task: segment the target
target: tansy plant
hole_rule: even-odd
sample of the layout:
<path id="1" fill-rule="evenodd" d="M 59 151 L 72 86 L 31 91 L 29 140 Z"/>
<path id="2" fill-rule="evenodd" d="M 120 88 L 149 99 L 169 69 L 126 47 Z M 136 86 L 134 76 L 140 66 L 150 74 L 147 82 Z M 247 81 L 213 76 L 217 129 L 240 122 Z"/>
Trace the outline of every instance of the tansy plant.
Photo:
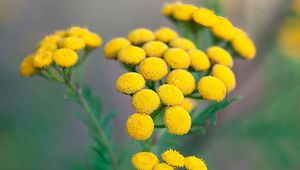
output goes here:
<path id="1" fill-rule="evenodd" d="M 226 99 L 227 94 L 234 90 L 236 85 L 235 75 L 232 70 L 234 58 L 240 58 L 249 60 L 255 58 L 256 48 L 249 36 L 241 29 L 236 27 L 226 18 L 215 14 L 212 10 L 202 7 L 196 7 L 192 5 L 176 2 L 171 4 L 166 4 L 162 9 L 162 13 L 175 24 L 179 32 L 167 27 L 162 27 L 154 31 L 146 28 L 138 28 L 131 31 L 126 38 L 122 37 L 115 38 L 106 43 L 104 50 L 104 55 L 106 59 L 118 61 L 128 72 L 121 75 L 116 81 L 116 90 L 131 97 L 131 105 L 135 112 L 128 117 L 126 124 L 126 131 L 129 137 L 140 142 L 141 147 L 140 152 L 130 155 L 133 168 L 140 170 L 170 170 L 178 168 L 184 168 L 190 170 L 207 170 L 206 164 L 202 159 L 195 156 L 184 156 L 178 151 L 170 149 L 171 145 L 164 146 L 168 140 L 174 140 L 175 136 L 191 135 L 195 132 L 204 132 L 204 126 L 216 123 L 217 117 L 216 112 L 226 107 L 238 98 Z M 87 87 L 83 85 L 81 75 L 81 67 L 90 52 L 101 45 L 101 38 L 87 29 L 79 27 L 72 27 L 66 30 L 58 31 L 45 37 L 38 45 L 35 53 L 25 58 L 20 67 L 21 75 L 26 76 L 36 75 L 65 84 L 68 89 L 68 95 L 78 102 L 85 112 L 80 118 L 87 126 L 91 136 L 95 143 L 93 150 L 97 152 L 98 169 L 127 169 L 120 162 L 112 145 L 114 142 L 107 127 L 108 120 L 112 113 L 102 115 L 96 98 Z M 209 101 L 203 103 L 204 109 L 198 109 L 196 103 L 203 101 Z M 157 155 L 161 153 L 161 163 Z"/>

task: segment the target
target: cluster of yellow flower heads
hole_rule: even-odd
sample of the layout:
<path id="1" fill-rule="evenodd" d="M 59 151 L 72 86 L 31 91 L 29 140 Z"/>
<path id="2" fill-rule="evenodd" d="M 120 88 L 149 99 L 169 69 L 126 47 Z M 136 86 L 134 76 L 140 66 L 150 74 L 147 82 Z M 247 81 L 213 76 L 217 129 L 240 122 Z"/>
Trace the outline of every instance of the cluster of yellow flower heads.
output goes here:
<path id="1" fill-rule="evenodd" d="M 176 168 L 183 168 L 183 167 L 188 170 L 207 170 L 206 164 L 205 163 L 202 159 L 198 158 L 195 156 L 191 156 L 185 157 L 177 151 L 170 149 L 162 153 L 161 156 L 163 163 L 159 163 L 159 159 L 158 158 L 154 153 L 150 152 L 139 152 L 132 156 L 132 163 L 134 167 L 135 168 L 139 170 L 173 170 Z"/>
<path id="2" fill-rule="evenodd" d="M 21 75 L 27 77 L 39 72 L 40 70 L 48 68 L 52 65 L 56 65 L 62 68 L 67 68 L 71 67 L 77 63 L 78 59 L 78 52 L 83 49 L 90 50 L 98 47 L 102 44 L 102 40 L 100 36 L 90 31 L 86 28 L 82 28 L 77 26 L 75 26 L 65 30 L 60 30 L 53 33 L 44 37 L 38 44 L 35 52 L 25 58 L 22 62 L 20 66 L 20 71 Z"/>
<path id="3" fill-rule="evenodd" d="M 243 30 L 239 28 L 234 26 L 227 18 L 221 16 L 217 16 L 214 12 L 206 8 L 202 7 L 199 8 L 189 4 L 184 4 L 180 2 L 174 2 L 176 3 L 166 4 L 162 9 L 162 14 L 171 18 L 177 21 L 184 21 L 182 22 L 190 21 L 195 23 L 206 28 L 210 29 L 213 35 L 221 40 L 230 42 L 233 49 L 242 57 L 246 59 L 253 59 L 256 54 L 256 49 L 254 44 L 247 34 Z"/>

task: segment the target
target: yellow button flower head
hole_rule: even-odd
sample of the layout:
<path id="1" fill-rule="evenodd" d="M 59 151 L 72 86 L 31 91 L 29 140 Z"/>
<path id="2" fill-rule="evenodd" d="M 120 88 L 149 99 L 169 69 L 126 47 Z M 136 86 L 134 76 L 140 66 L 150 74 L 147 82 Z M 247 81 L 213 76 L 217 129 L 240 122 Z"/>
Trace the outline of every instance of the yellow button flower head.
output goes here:
<path id="1" fill-rule="evenodd" d="M 117 79 L 116 83 L 116 87 L 117 91 L 118 91 L 125 94 L 132 94 L 144 88 L 145 85 L 145 81 L 142 75 L 139 74 L 134 72 L 129 72 L 122 75 Z"/>
<path id="2" fill-rule="evenodd" d="M 180 48 L 184 50 L 192 50 L 196 49 L 196 47 L 194 43 L 190 40 L 185 38 L 175 38 L 177 39 L 173 39 L 170 43 L 170 46 L 174 48 Z"/>
<path id="3" fill-rule="evenodd" d="M 221 101 L 225 98 L 226 94 L 226 88 L 223 82 L 219 79 L 215 77 L 211 76 L 207 76 L 202 78 L 201 78 L 198 84 L 198 88 L 200 96 L 204 97 L 203 98 L 208 100 L 220 102 Z"/>
<path id="4" fill-rule="evenodd" d="M 132 44 L 126 39 L 121 37 L 113 39 L 106 44 L 104 48 L 104 54 L 105 58 L 110 59 L 117 59 L 119 53 L 123 48 L 128 46 Z"/>
<path id="5" fill-rule="evenodd" d="M 163 27 L 159 28 L 159 29 L 155 31 L 156 40 L 161 41 L 165 43 L 169 43 L 172 40 L 178 37 L 177 31 L 176 33 L 174 30 L 173 30 L 167 27 Z"/>
<path id="6" fill-rule="evenodd" d="M 89 47 L 96 48 L 100 46 L 101 46 L 102 42 L 102 39 L 98 34 L 90 32 L 85 33 L 82 37 L 81 37 L 85 43 L 87 47 L 88 46 Z"/>
<path id="7" fill-rule="evenodd" d="M 128 40 L 134 44 L 141 44 L 147 42 L 152 41 L 156 38 L 155 37 L 154 33 L 150 30 L 146 28 L 139 28 L 132 30 L 128 35 Z"/>
<path id="8" fill-rule="evenodd" d="M 192 50 L 188 52 L 189 56 L 190 56 L 191 66 L 197 71 L 205 71 L 209 69 L 211 65 L 209 60 L 207 56 L 203 51 L 199 50 Z"/>
<path id="9" fill-rule="evenodd" d="M 199 8 L 194 14 L 193 12 L 193 20 L 197 23 L 201 25 L 206 27 L 210 27 L 214 25 L 216 23 L 217 19 L 217 17 L 214 12 L 209 9 L 203 7 Z"/>
<path id="10" fill-rule="evenodd" d="M 231 69 L 223 65 L 218 64 L 214 66 L 212 70 L 212 74 L 215 78 L 216 77 L 221 80 L 224 84 L 226 88 L 228 94 L 230 92 L 235 89 L 236 83 L 236 81 L 235 76 Z"/>
<path id="11" fill-rule="evenodd" d="M 38 48 L 37 51 L 41 50 L 51 52 L 55 52 L 53 51 L 57 50 L 57 44 L 45 42 L 46 43 L 41 43 Z"/>
<path id="12" fill-rule="evenodd" d="M 131 104 L 135 111 L 142 114 L 150 114 L 155 110 L 157 109 L 160 104 L 160 99 L 157 93 L 152 90 L 148 89 L 143 89 L 134 94 L 132 98 Z"/>
<path id="13" fill-rule="evenodd" d="M 188 156 L 190 157 L 186 157 L 184 161 L 185 163 L 185 165 L 184 165 L 187 170 L 207 170 L 207 167 L 204 161 L 203 160 L 198 158 L 194 156 Z"/>
<path id="14" fill-rule="evenodd" d="M 184 165 L 184 159 L 183 155 L 182 155 L 177 151 L 170 149 L 161 154 L 162 159 L 169 165 L 177 167 L 183 167 Z"/>
<path id="15" fill-rule="evenodd" d="M 217 37 L 227 41 L 229 41 L 233 39 L 235 35 L 235 29 L 231 22 L 227 19 L 224 17 L 218 16 L 216 23 L 211 27 L 211 30 L 213 34 Z"/>
<path id="16" fill-rule="evenodd" d="M 25 77 L 28 77 L 36 73 L 37 71 L 35 67 L 34 66 L 34 55 L 30 55 L 25 58 L 23 60 L 20 66 L 20 74 Z"/>
<path id="17" fill-rule="evenodd" d="M 183 4 L 181 5 L 176 5 L 174 8 L 173 12 L 173 16 L 176 20 L 185 21 L 191 20 L 192 16 L 192 15 L 197 9 L 198 8 L 192 5 L 187 4 Z"/>
<path id="18" fill-rule="evenodd" d="M 173 12 L 175 7 L 179 5 L 183 5 L 182 4 L 181 2 L 176 2 L 174 3 L 168 3 L 164 5 L 161 11 L 164 16 L 168 16 L 172 15 Z"/>
<path id="19" fill-rule="evenodd" d="M 251 39 L 245 34 L 239 34 L 233 39 L 231 43 L 233 48 L 239 55 L 245 59 L 246 59 L 250 60 L 254 58 L 256 54 L 256 49 L 255 45 Z"/>
<path id="20" fill-rule="evenodd" d="M 130 116 L 129 117 L 126 123 L 126 128 L 127 134 L 131 137 L 136 140 L 146 140 L 151 137 L 152 134 L 154 129 L 154 123 L 151 117 L 148 115 L 136 113 L 135 113 Z"/>
<path id="21" fill-rule="evenodd" d="M 62 38 L 65 38 L 63 37 L 67 36 L 67 31 L 63 30 L 56 30 L 54 33 L 54 35 L 56 35 Z"/>
<path id="22" fill-rule="evenodd" d="M 147 80 L 155 81 L 158 80 L 162 79 L 168 72 L 168 68 L 166 63 L 163 59 L 155 57 L 150 57 L 145 59 L 139 64 L 139 68 L 138 72 Z"/>
<path id="23" fill-rule="evenodd" d="M 225 65 L 229 67 L 232 67 L 233 65 L 233 61 L 232 57 L 227 51 L 220 47 L 216 46 L 214 46 L 210 47 L 207 51 L 207 54 L 209 58 L 215 62 L 215 63 Z"/>
<path id="24" fill-rule="evenodd" d="M 154 170 L 174 170 L 174 168 L 173 167 L 168 165 L 169 164 L 163 163 L 159 163 L 159 164 L 155 166 Z"/>
<path id="25" fill-rule="evenodd" d="M 65 48 L 72 49 L 70 50 L 75 50 L 75 51 L 83 49 L 85 47 L 85 43 L 81 38 L 75 37 L 67 37 L 63 39 L 62 46 Z"/>
<path id="26" fill-rule="evenodd" d="M 167 50 L 164 55 L 164 59 L 169 66 L 174 69 L 181 69 L 188 68 L 190 64 L 190 57 L 187 52 L 182 49 L 178 48 L 171 48 Z"/>
<path id="27" fill-rule="evenodd" d="M 51 65 L 53 61 L 53 54 L 51 52 L 42 50 L 40 50 L 35 54 L 34 61 L 34 66 L 37 68 L 43 68 L 47 67 Z"/>
<path id="28" fill-rule="evenodd" d="M 187 95 L 192 93 L 195 88 L 196 85 L 195 80 L 193 76 L 190 72 L 187 71 L 182 69 L 177 69 L 179 70 L 174 70 L 168 74 L 166 81 L 167 84 L 171 84 L 175 86 L 181 90 L 184 95 Z"/>
<path id="29" fill-rule="evenodd" d="M 39 43 L 40 45 L 45 43 L 49 43 L 56 44 L 61 40 L 61 37 L 53 34 L 49 35 L 43 38 L 43 40 Z"/>
<path id="30" fill-rule="evenodd" d="M 146 53 L 145 52 L 142 48 L 135 46 L 134 46 L 131 45 L 124 48 L 119 52 L 118 59 L 119 60 L 124 63 L 131 65 L 137 65 L 146 57 Z"/>
<path id="31" fill-rule="evenodd" d="M 187 112 L 191 112 L 193 109 L 195 105 L 195 102 L 192 100 L 188 98 L 185 98 L 181 105 L 181 107 L 183 107 Z"/>
<path id="32" fill-rule="evenodd" d="M 152 42 L 147 42 L 143 47 L 143 48 L 145 51 L 147 56 L 150 57 L 162 57 L 164 52 L 168 49 L 168 46 L 162 42 L 158 41 L 150 41 Z"/>
<path id="33" fill-rule="evenodd" d="M 53 59 L 56 64 L 61 67 L 67 68 L 72 66 L 77 62 L 78 58 L 78 56 L 76 52 L 70 49 L 64 48 L 62 48 L 54 52 L 53 57 Z"/>
<path id="34" fill-rule="evenodd" d="M 183 101 L 184 97 L 183 94 L 180 89 L 179 89 L 173 85 L 167 84 L 165 84 L 161 86 L 157 89 L 157 92 L 163 104 L 167 105 L 168 106 L 173 106 L 180 105 Z"/>
<path id="35" fill-rule="evenodd" d="M 67 30 L 67 34 L 72 37 L 80 37 L 80 38 L 82 37 L 90 31 L 86 28 L 83 28 L 78 26 L 74 26 L 72 27 Z"/>
<path id="36" fill-rule="evenodd" d="M 159 161 L 156 155 L 150 152 L 138 152 L 133 156 L 131 160 L 133 165 L 135 169 L 140 170 L 152 170 L 155 166 L 159 164 Z"/>
<path id="37" fill-rule="evenodd" d="M 179 106 L 174 106 L 166 109 L 164 115 L 164 122 L 166 126 L 168 131 L 170 134 L 181 135 L 187 134 L 191 126 L 191 118 L 189 114 L 183 107 Z M 168 161 L 167 163 L 169 164 Z"/>

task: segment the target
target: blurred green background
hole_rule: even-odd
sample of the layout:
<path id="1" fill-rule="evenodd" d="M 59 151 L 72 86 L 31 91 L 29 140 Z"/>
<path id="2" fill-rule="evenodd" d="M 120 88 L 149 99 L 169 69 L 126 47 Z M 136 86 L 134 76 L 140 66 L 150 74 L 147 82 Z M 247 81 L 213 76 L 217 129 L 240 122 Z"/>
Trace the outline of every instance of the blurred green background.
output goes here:
<path id="1" fill-rule="evenodd" d="M 66 28 L 72 25 L 88 26 L 91 30 L 100 34 L 105 42 L 113 37 L 124 36 L 132 29 L 138 27 L 147 27 L 152 29 L 171 24 L 160 15 L 160 7 L 167 1 L 157 0 L 148 1 L 132 0 L 0 0 L 0 49 L 1 53 L 0 82 L 0 169 L 7 170 L 54 170 L 66 169 L 77 164 L 85 163 L 89 156 L 87 131 L 74 114 L 78 109 L 74 104 L 64 99 L 65 90 L 63 86 L 36 77 L 30 78 L 20 77 L 18 68 L 22 58 L 33 51 L 36 43 L 46 34 L 51 33 L 54 29 Z M 299 32 L 300 14 L 299 2 L 286 0 L 222 0 L 222 5 L 225 15 L 231 19 L 234 24 L 245 29 L 256 42 L 258 50 L 257 58 L 251 62 L 238 60 L 235 65 L 234 70 L 237 76 L 237 88 L 233 95 L 240 95 L 244 98 L 220 113 L 218 125 L 208 128 L 208 133 L 204 136 L 196 136 L 184 142 L 184 154 L 197 154 L 205 159 L 210 170 L 246 170 L 250 169 L 279 170 L 283 169 L 292 170 L 300 169 L 300 126 L 299 122 L 300 114 L 299 100 L 300 96 L 300 53 Z M 128 140 L 124 128 L 126 118 L 132 111 L 130 107 L 130 99 L 116 92 L 114 86 L 115 80 L 124 70 L 115 63 L 103 59 L 100 48 L 86 61 L 85 80 L 94 90 L 96 94 L 103 97 L 104 109 L 108 111 L 116 111 L 121 113 L 114 122 L 114 135 L 118 141 Z M 186 1 L 200 6 L 203 0 Z M 287 33 L 289 28 L 295 30 Z"/>

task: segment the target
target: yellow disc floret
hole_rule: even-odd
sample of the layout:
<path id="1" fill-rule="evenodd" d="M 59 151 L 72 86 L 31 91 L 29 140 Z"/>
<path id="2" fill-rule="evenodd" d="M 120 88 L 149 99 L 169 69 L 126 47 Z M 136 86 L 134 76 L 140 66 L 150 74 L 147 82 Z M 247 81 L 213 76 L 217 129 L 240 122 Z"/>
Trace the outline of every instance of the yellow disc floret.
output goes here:
<path id="1" fill-rule="evenodd" d="M 197 23 L 201 25 L 206 27 L 210 27 L 214 25 L 216 23 L 217 19 L 217 17 L 214 12 L 206 8 L 202 7 L 197 10 L 197 11 L 193 13 L 193 20 Z"/>
<path id="2" fill-rule="evenodd" d="M 207 76 L 202 78 L 201 78 L 198 84 L 198 88 L 200 96 L 204 97 L 203 98 L 208 100 L 220 102 L 221 101 L 225 98 L 226 94 L 226 88 L 223 82 L 219 79 L 215 77 L 211 76 Z"/>
<path id="3" fill-rule="evenodd" d="M 155 35 L 154 34 L 151 30 L 144 28 L 138 28 L 136 29 L 135 29 L 128 34 L 128 40 L 134 44 L 141 44 L 149 41 L 153 41 L 155 39 Z"/>
<path id="4" fill-rule="evenodd" d="M 75 37 L 67 37 L 63 39 L 62 45 L 64 48 L 68 48 L 72 50 L 76 50 L 75 51 L 83 49 L 85 47 L 85 43 L 81 38 Z"/>
<path id="5" fill-rule="evenodd" d="M 191 63 L 190 63 L 193 68 L 197 71 L 205 71 L 209 69 L 211 65 L 209 59 L 205 53 L 203 51 L 199 50 L 192 50 L 187 53 L 189 54 Z"/>
<path id="6" fill-rule="evenodd" d="M 187 170 L 207 170 L 207 167 L 204 161 L 201 159 L 194 156 L 188 156 L 190 157 L 186 157 L 184 160 L 185 164 L 184 162 L 184 165 Z"/>
<path id="7" fill-rule="evenodd" d="M 43 68 L 47 67 L 51 65 L 53 61 L 53 54 L 51 52 L 42 50 L 40 50 L 35 54 L 34 61 L 34 66 L 37 68 Z"/>
<path id="8" fill-rule="evenodd" d="M 139 74 L 134 72 L 129 72 L 122 75 L 117 79 L 116 83 L 116 87 L 117 91 L 118 91 L 125 94 L 132 94 L 144 88 L 145 85 L 145 81 L 142 75 Z"/>
<path id="9" fill-rule="evenodd" d="M 127 40 L 127 39 L 119 37 L 120 38 L 117 38 L 113 39 L 106 44 L 104 48 L 104 54 L 105 58 L 110 59 L 117 59 L 119 53 L 123 48 L 128 46 L 132 44 Z"/>
<path id="10" fill-rule="evenodd" d="M 22 76 L 27 77 L 28 77 L 36 73 L 37 71 L 35 67 L 34 66 L 34 55 L 30 55 L 26 57 L 25 57 L 22 62 L 20 66 L 20 72 Z"/>
<path id="11" fill-rule="evenodd" d="M 155 166 L 154 170 L 173 170 L 175 169 L 171 166 L 165 163 L 159 163 L 159 164 Z"/>
<path id="12" fill-rule="evenodd" d="M 159 160 L 156 155 L 150 152 L 137 152 L 131 159 L 131 161 L 135 169 L 140 170 L 151 170 L 156 166 L 159 164 Z"/>
<path id="13" fill-rule="evenodd" d="M 176 20 L 185 21 L 191 20 L 192 16 L 192 15 L 197 9 L 198 8 L 192 5 L 187 4 L 183 4 L 181 5 L 176 5 L 174 8 L 173 12 L 173 16 Z"/>
<path id="14" fill-rule="evenodd" d="M 154 123 L 151 117 L 148 115 L 136 113 L 135 113 L 130 116 L 129 117 L 126 123 L 126 128 L 127 134 L 131 137 L 136 140 L 146 140 L 151 137 L 152 134 L 154 129 Z"/>
<path id="15" fill-rule="evenodd" d="M 162 159 L 169 165 L 177 167 L 183 167 L 184 165 L 184 159 L 183 155 L 182 155 L 177 151 L 170 149 L 161 154 Z"/>
<path id="16" fill-rule="evenodd" d="M 214 47 L 210 47 L 207 51 L 207 54 L 210 59 L 215 63 L 225 65 L 229 67 L 232 67 L 233 65 L 233 61 L 232 57 L 226 50 L 222 48 L 217 46 L 212 46 Z"/>
<path id="17" fill-rule="evenodd" d="M 191 112 L 193 109 L 195 105 L 195 103 L 192 99 L 186 98 L 185 98 L 181 105 L 181 107 L 182 107 L 189 112 Z"/>
<path id="18" fill-rule="evenodd" d="M 157 93 L 152 90 L 148 89 L 144 89 L 139 91 L 132 96 L 131 106 L 135 109 L 135 111 L 142 114 L 150 114 L 155 110 L 157 109 L 160 104 L 160 99 Z"/>
<path id="19" fill-rule="evenodd" d="M 70 49 L 64 48 L 62 48 L 54 52 L 53 57 L 53 59 L 56 64 L 61 67 L 67 68 L 72 66 L 77 62 L 78 58 L 78 56 L 76 52 Z"/>
<path id="20" fill-rule="evenodd" d="M 86 28 L 83 28 L 78 26 L 74 26 L 72 27 L 67 30 L 67 34 L 70 36 L 75 37 L 80 37 L 80 38 L 84 36 L 85 34 L 89 32 L 90 31 Z"/>
<path id="21" fill-rule="evenodd" d="M 195 80 L 193 76 L 190 72 L 187 71 L 182 69 L 178 69 L 178 70 L 171 71 L 167 77 L 166 82 L 167 84 L 171 84 L 175 86 L 181 90 L 184 95 L 187 95 L 192 93 L 195 88 L 196 85 Z"/>
<path id="22" fill-rule="evenodd" d="M 254 58 L 256 54 L 256 49 L 255 45 L 251 39 L 245 34 L 240 34 L 236 36 L 231 42 L 233 48 L 242 58 L 250 60 Z"/>
<path id="23" fill-rule="evenodd" d="M 167 130 L 170 134 L 181 135 L 187 134 L 191 126 L 191 118 L 189 114 L 183 107 L 179 106 L 174 106 L 166 109 L 164 115 L 164 122 L 166 126 Z"/>
<path id="24" fill-rule="evenodd" d="M 178 48 L 171 48 L 167 50 L 164 55 L 164 59 L 169 66 L 174 69 L 181 69 L 188 68 L 190 64 L 190 57 L 186 51 L 182 49 Z"/>
<path id="25" fill-rule="evenodd" d="M 131 65 L 137 65 L 146 57 L 146 53 L 145 52 L 142 48 L 135 46 L 130 45 L 122 49 L 119 53 L 118 58 L 121 62 Z"/>
<path id="26" fill-rule="evenodd" d="M 226 88 L 227 93 L 231 92 L 235 88 L 236 84 L 236 81 L 235 76 L 231 69 L 223 65 L 220 65 L 218 64 L 214 66 L 212 70 L 212 74 L 215 78 L 216 77 L 221 80 L 224 84 Z"/>
<path id="27" fill-rule="evenodd" d="M 170 46 L 174 48 L 180 48 L 186 50 L 192 50 L 196 49 L 196 47 L 194 43 L 190 40 L 185 38 L 175 38 L 177 39 L 173 39 L 170 43 Z"/>
<path id="28" fill-rule="evenodd" d="M 85 42 L 86 46 L 93 48 L 97 48 L 97 47 L 101 46 L 102 43 L 102 39 L 98 34 L 90 32 L 85 33 L 82 37 L 83 41 Z"/>
<path id="29" fill-rule="evenodd" d="M 224 17 L 218 16 L 216 22 L 211 28 L 212 33 L 217 37 L 227 41 L 229 41 L 233 39 L 235 35 L 235 29 L 231 22 L 226 18 Z"/>
<path id="30" fill-rule="evenodd" d="M 173 106 L 180 105 L 183 101 L 184 97 L 183 94 L 180 89 L 179 89 L 173 85 L 168 84 L 164 84 L 158 88 L 157 92 L 163 104 L 167 105 L 168 106 Z"/>
<path id="31" fill-rule="evenodd" d="M 178 37 L 177 31 L 176 33 L 174 30 L 173 30 L 167 27 L 163 27 L 159 28 L 159 29 L 155 31 L 156 40 L 161 41 L 165 43 L 168 43 L 174 39 Z"/>
<path id="32" fill-rule="evenodd" d="M 145 59 L 139 64 L 139 68 L 138 72 L 147 80 L 149 80 L 154 81 L 159 80 L 165 76 L 168 72 L 168 68 L 166 63 L 163 59 L 155 57 L 150 57 Z"/>
<path id="33" fill-rule="evenodd" d="M 162 42 L 158 41 L 153 41 L 146 43 L 143 47 L 143 48 L 145 51 L 147 56 L 150 57 L 162 57 L 164 52 L 168 49 L 168 46 Z"/>
<path id="34" fill-rule="evenodd" d="M 45 42 L 46 43 L 41 43 L 38 48 L 37 51 L 44 50 L 42 51 L 55 52 L 53 51 L 57 50 L 57 44 Z"/>

